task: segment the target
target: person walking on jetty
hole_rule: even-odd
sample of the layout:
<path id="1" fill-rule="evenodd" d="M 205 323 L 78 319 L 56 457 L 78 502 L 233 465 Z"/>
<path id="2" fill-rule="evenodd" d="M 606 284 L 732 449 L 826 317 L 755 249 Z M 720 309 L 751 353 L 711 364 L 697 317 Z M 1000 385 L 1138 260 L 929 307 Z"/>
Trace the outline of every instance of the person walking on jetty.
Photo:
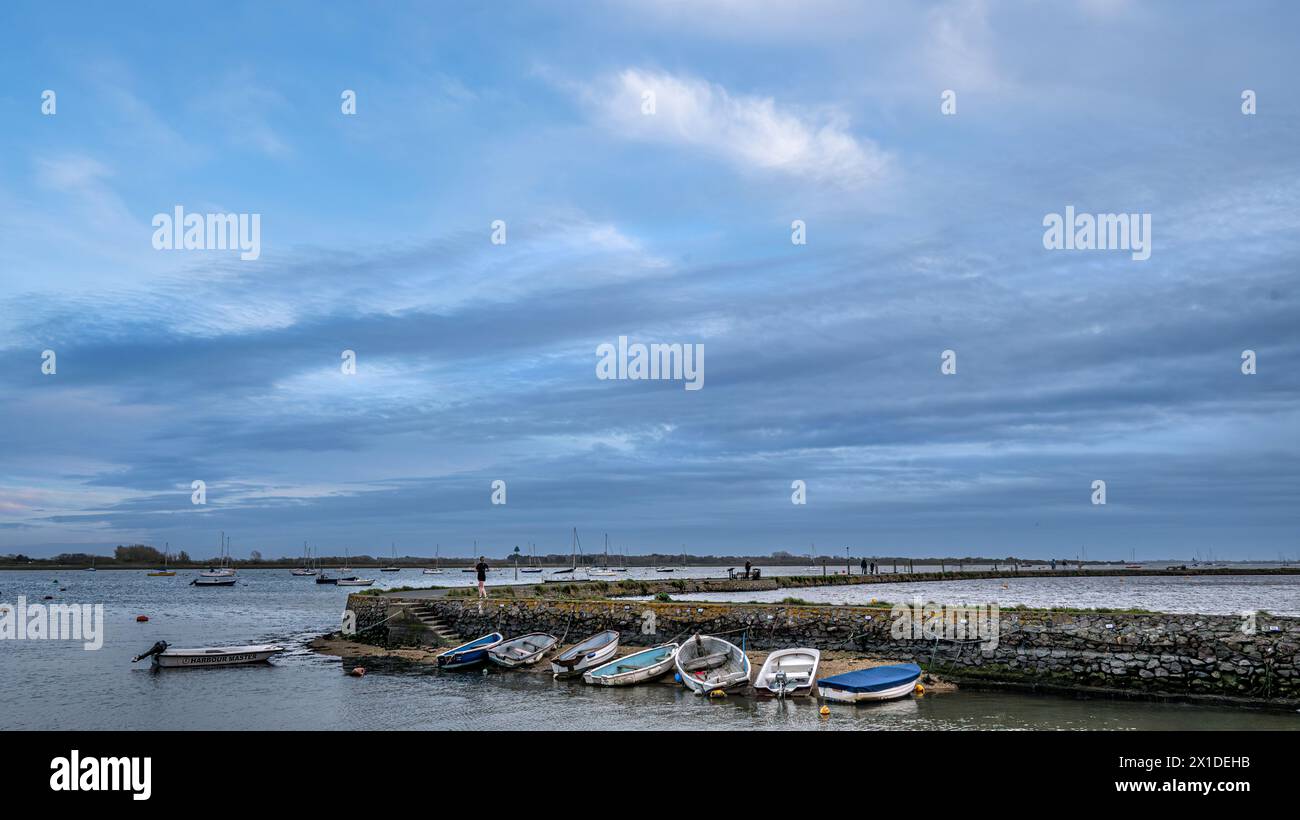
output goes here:
<path id="1" fill-rule="evenodd" d="M 868 563 L 864 556 L 860 561 L 860 566 L 861 572 L 864 576 L 868 574 Z"/>
<path id="2" fill-rule="evenodd" d="M 745 565 L 745 578 L 747 579 L 750 577 L 752 564 L 750 560 L 746 560 Z"/>
<path id="3" fill-rule="evenodd" d="M 486 574 L 489 568 L 484 556 L 480 556 L 475 568 L 477 575 L 478 596 L 482 599 L 488 597 L 485 588 Z"/>

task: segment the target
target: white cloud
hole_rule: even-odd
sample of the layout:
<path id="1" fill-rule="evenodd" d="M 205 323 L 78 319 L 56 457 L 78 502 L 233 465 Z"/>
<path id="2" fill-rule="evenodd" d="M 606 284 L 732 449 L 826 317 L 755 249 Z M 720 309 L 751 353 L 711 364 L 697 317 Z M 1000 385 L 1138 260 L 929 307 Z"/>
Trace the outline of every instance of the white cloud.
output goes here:
<path id="1" fill-rule="evenodd" d="M 732 94 L 719 85 L 688 76 L 631 68 L 583 90 L 583 95 L 605 126 L 622 137 L 690 147 L 720 156 L 744 168 L 778 172 L 822 182 L 855 188 L 878 180 L 890 170 L 891 157 L 868 139 L 855 138 L 847 129 L 842 117 L 801 115 L 767 97 Z M 654 93 L 655 114 L 642 113 L 645 92 Z"/>
<path id="2" fill-rule="evenodd" d="M 927 23 L 930 39 L 925 50 L 927 67 L 932 76 L 947 87 L 969 90 L 994 90 L 1006 83 L 995 61 L 994 33 L 988 19 L 988 9 L 984 0 L 952 0 L 931 10 Z"/>

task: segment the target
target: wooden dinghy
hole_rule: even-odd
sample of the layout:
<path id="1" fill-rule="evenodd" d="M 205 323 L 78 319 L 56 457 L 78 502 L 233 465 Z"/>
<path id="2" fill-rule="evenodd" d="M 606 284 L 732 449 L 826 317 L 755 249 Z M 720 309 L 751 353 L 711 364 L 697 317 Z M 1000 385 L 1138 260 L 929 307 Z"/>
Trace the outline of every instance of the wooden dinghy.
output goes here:
<path id="1" fill-rule="evenodd" d="M 770 694 L 779 697 L 807 695 L 811 693 L 815 681 L 821 653 L 816 649 L 808 648 L 793 648 L 774 651 L 768 656 L 755 679 L 754 688 L 760 694 Z"/>
<path id="2" fill-rule="evenodd" d="M 186 668 L 236 665 L 267 662 L 273 656 L 285 651 L 283 647 L 278 645 L 252 645 L 179 649 L 170 647 L 165 641 L 159 641 L 148 651 L 133 658 L 133 663 L 151 656 L 153 666 L 164 668 Z"/>
<path id="3" fill-rule="evenodd" d="M 502 642 L 504 638 L 501 633 L 493 632 L 453 648 L 438 656 L 436 660 L 439 669 L 460 669 L 478 665 L 486 661 L 488 657 L 488 651 Z"/>
<path id="4" fill-rule="evenodd" d="M 751 665 L 747 655 L 738 647 L 718 637 L 697 634 L 682 644 L 676 655 L 675 664 L 682 683 L 697 694 L 707 695 L 715 691 L 724 691 L 749 684 Z"/>
<path id="5" fill-rule="evenodd" d="M 817 681 L 819 695 L 826 700 L 853 703 L 894 699 L 910 694 L 923 671 L 915 664 L 896 664 L 852 671 Z"/>
<path id="6" fill-rule="evenodd" d="M 540 660 L 544 654 L 555 646 L 558 640 L 555 636 L 544 633 L 531 633 L 505 641 L 488 651 L 489 660 L 498 665 L 509 668 L 513 668 L 531 665 Z"/>
<path id="7" fill-rule="evenodd" d="M 608 662 L 585 673 L 584 680 L 590 684 L 610 686 L 618 686 L 631 685 L 651 680 L 664 674 L 672 669 L 679 644 L 670 643 L 640 651 Z"/>
<path id="8" fill-rule="evenodd" d="M 612 657 L 618 649 L 619 633 L 611 629 L 596 634 L 575 645 L 552 659 L 551 668 L 556 678 L 571 677 L 604 663 Z"/>

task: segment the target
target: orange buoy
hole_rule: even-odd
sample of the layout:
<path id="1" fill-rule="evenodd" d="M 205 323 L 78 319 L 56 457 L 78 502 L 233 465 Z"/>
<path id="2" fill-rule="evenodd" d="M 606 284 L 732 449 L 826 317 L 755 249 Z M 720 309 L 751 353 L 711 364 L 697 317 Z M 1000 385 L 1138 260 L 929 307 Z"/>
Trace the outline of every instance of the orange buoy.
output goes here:
<path id="1" fill-rule="evenodd" d="M 135 618 L 137 622 L 148 622 L 150 618 L 146 615 L 139 615 Z"/>
<path id="2" fill-rule="evenodd" d="M 825 705 L 821 705 L 819 712 L 820 716 L 824 718 L 829 717 L 830 713 L 829 707 Z"/>
<path id="3" fill-rule="evenodd" d="M 363 677 L 366 673 L 366 668 L 358 666 L 349 671 L 349 675 L 356 677 Z"/>

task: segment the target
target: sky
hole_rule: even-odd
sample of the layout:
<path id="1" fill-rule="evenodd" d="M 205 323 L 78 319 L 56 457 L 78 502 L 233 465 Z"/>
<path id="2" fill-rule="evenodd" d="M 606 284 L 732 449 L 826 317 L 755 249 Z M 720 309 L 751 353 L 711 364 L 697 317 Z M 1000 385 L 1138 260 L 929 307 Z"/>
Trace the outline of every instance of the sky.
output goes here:
<path id="1" fill-rule="evenodd" d="M 897 3 L 752 0 L 627 0 L 568 4 L 236 3 L 178 11 L 173 4 L 4 3 L 0 24 L 0 553 L 102 552 L 137 541 L 211 556 L 224 530 L 236 554 L 299 555 L 306 541 L 324 553 L 452 554 L 567 551 L 575 526 L 589 552 L 608 534 L 614 551 L 1021 556 L 1025 557 L 1300 559 L 1299 267 L 1300 12 L 1292 3 L 1136 3 L 1117 0 Z M 1150 259 L 1116 249 L 1047 249 L 1044 219 L 1066 210 L 1150 216 Z M 258 215 L 260 252 L 155 248 L 155 218 L 180 206 L 186 213 Z M 704 349 L 702 381 L 600 379 L 598 348 L 627 339 Z"/>

